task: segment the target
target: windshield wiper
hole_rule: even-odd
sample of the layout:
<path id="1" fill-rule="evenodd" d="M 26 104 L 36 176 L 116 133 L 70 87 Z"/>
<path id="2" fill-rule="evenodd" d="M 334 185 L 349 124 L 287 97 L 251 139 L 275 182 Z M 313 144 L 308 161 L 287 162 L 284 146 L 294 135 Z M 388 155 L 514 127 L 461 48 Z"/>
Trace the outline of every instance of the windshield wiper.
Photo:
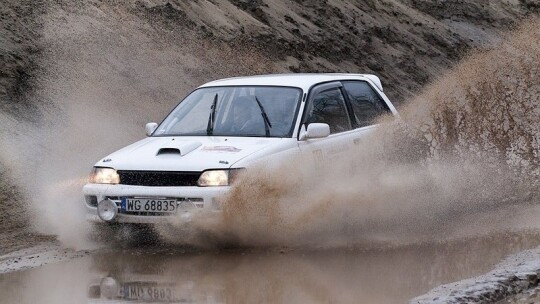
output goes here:
<path id="1" fill-rule="evenodd" d="M 270 130 L 268 129 L 272 128 L 272 125 L 265 111 L 263 106 L 256 96 L 255 95 L 255 99 L 261 111 L 261 114 L 263 118 L 265 124 L 265 128 L 266 136 L 269 137 L 270 137 Z"/>
<path id="2" fill-rule="evenodd" d="M 207 134 L 208 136 L 213 134 L 213 132 L 215 121 L 215 116 L 218 98 L 218 93 L 216 93 L 211 108 L 211 112 L 209 116 L 207 127 Z"/>

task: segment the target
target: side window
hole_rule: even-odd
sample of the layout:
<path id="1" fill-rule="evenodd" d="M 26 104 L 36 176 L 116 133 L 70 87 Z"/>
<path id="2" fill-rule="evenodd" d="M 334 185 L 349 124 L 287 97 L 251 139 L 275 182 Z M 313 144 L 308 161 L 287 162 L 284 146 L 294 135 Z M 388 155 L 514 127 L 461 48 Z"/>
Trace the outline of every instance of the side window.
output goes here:
<path id="1" fill-rule="evenodd" d="M 345 81 L 343 84 L 350 100 L 356 122 L 359 127 L 368 126 L 374 124 L 377 118 L 385 114 L 390 113 L 390 111 L 383 99 L 377 94 L 369 84 L 363 81 Z"/>
<path id="2" fill-rule="evenodd" d="M 345 101 L 340 89 L 338 88 L 334 88 L 318 93 L 313 99 L 308 115 L 306 123 L 327 123 L 330 127 L 330 131 L 332 134 L 350 130 L 351 126 L 347 111 L 345 107 Z"/>

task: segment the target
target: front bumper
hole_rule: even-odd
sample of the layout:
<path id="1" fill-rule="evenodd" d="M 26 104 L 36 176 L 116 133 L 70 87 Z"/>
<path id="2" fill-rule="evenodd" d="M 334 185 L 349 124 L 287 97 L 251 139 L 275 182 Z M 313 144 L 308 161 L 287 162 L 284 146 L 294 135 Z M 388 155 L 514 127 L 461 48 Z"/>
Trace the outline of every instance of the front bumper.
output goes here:
<path id="1" fill-rule="evenodd" d="M 103 222 L 99 217 L 97 211 L 97 203 L 103 200 L 109 199 L 117 204 L 118 208 L 118 213 L 114 222 L 119 223 L 129 223 L 152 224 L 161 223 L 169 221 L 171 217 L 180 216 L 188 216 L 192 213 L 199 212 L 218 212 L 220 209 L 218 198 L 228 192 L 231 187 L 154 187 L 140 186 L 118 185 L 94 184 L 88 184 L 83 187 L 83 193 L 86 198 L 87 220 L 94 222 Z M 121 198 L 175 198 L 180 202 L 187 202 L 192 208 L 186 209 L 180 208 L 175 215 L 162 215 L 147 213 L 148 214 L 141 213 L 137 214 L 121 212 L 120 207 Z"/>

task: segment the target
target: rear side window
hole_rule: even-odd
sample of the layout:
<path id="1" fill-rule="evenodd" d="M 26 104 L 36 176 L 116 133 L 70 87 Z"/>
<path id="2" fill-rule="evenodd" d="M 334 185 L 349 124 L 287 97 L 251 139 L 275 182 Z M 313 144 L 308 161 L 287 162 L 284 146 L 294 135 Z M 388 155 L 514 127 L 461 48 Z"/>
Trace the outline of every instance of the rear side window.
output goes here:
<path id="1" fill-rule="evenodd" d="M 345 104 L 344 96 L 342 94 L 340 88 L 334 88 L 319 93 L 314 97 L 308 114 L 307 123 L 327 123 L 330 127 L 330 131 L 332 134 L 341 132 L 351 130 L 351 126 Z"/>
<path id="2" fill-rule="evenodd" d="M 368 126 L 374 124 L 377 118 L 385 114 L 390 113 L 390 110 L 384 101 L 373 89 L 366 81 L 347 81 L 346 82 L 342 82 L 347 93 L 353 110 L 354 117 L 358 127 Z"/>

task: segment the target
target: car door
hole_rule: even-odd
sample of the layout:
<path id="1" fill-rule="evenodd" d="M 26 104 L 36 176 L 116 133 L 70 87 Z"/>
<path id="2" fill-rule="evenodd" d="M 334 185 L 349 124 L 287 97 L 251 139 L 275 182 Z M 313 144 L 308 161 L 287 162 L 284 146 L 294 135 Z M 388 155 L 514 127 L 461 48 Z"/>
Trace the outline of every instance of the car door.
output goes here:
<path id="1" fill-rule="evenodd" d="M 303 140 L 298 143 L 302 154 L 309 155 L 320 162 L 327 158 L 333 159 L 359 145 L 370 144 L 365 141 L 366 136 L 377 128 L 377 119 L 386 114 L 392 114 L 387 104 L 366 81 L 358 80 L 348 80 L 322 84 L 311 89 L 303 116 L 301 128 L 305 130 L 310 123 L 327 123 L 330 127 L 330 136 L 324 138 Z"/>
<path id="2" fill-rule="evenodd" d="M 305 110 L 303 114 L 301 128 L 305 130 L 310 123 L 327 123 L 330 127 L 330 134 L 327 138 L 309 139 L 299 141 L 299 147 L 302 154 L 307 155 L 314 158 L 316 162 L 321 162 L 328 158 L 337 158 L 341 154 L 351 149 L 354 145 L 353 140 L 355 136 L 354 127 L 351 120 L 350 108 L 347 104 L 342 82 L 333 82 L 319 85 L 312 88 L 309 94 Z"/>
<path id="3" fill-rule="evenodd" d="M 377 122 L 383 115 L 393 115 L 388 105 L 367 81 L 357 80 L 348 80 L 346 81 L 342 81 L 344 91 L 346 95 L 346 99 L 349 104 L 352 122 L 355 129 L 353 140 L 353 144 L 356 145 L 369 144 L 364 141 L 365 136 L 374 131 L 378 127 Z"/>

